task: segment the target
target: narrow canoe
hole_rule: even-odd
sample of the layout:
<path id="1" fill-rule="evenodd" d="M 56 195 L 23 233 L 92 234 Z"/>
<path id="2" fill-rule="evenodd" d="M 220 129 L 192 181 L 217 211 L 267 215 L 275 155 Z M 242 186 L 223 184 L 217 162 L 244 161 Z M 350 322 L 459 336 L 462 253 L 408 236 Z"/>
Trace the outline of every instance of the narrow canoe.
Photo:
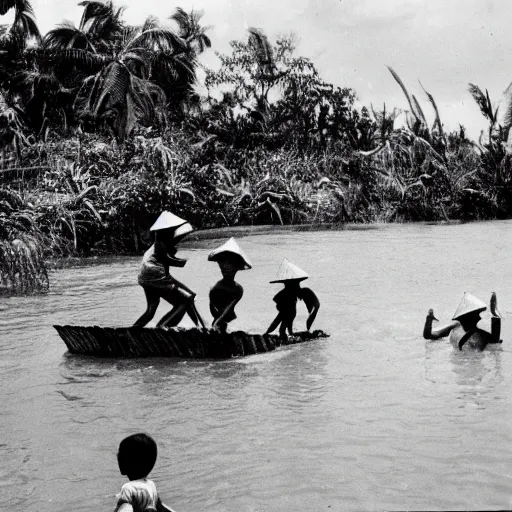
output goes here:
<path id="1" fill-rule="evenodd" d="M 102 357 L 171 357 L 194 358 L 228 358 L 272 351 L 279 346 L 300 343 L 329 336 L 321 330 L 298 332 L 284 340 L 275 335 L 261 334 L 249 334 L 242 331 L 223 333 L 208 329 L 197 329 L 175 328 L 169 329 L 134 327 L 113 328 L 93 326 L 54 325 L 56 330 L 65 343 L 70 353 Z"/>

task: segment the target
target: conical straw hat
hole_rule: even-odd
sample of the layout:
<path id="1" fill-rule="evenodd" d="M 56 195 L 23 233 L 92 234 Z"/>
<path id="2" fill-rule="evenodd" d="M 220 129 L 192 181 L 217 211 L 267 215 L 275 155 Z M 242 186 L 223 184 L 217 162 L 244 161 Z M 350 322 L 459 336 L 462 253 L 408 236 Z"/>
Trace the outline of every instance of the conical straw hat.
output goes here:
<path id="1" fill-rule="evenodd" d="M 251 269 L 252 265 L 249 259 L 243 250 L 239 246 L 233 237 L 226 242 L 222 245 L 211 252 L 208 257 L 208 261 L 217 261 L 219 256 L 223 253 L 229 253 L 237 255 L 242 259 L 244 265 L 242 270 Z"/>
<path id="2" fill-rule="evenodd" d="M 465 315 L 469 313 L 475 312 L 479 312 L 484 311 L 487 307 L 485 303 L 471 294 L 466 291 L 453 317 L 453 320 L 456 320 Z"/>
<path id="3" fill-rule="evenodd" d="M 172 213 L 167 211 L 163 211 L 153 225 L 151 226 L 150 231 L 161 230 L 171 228 L 175 228 L 182 225 L 186 223 L 185 220 Z"/>
<path id="4" fill-rule="evenodd" d="M 193 231 L 193 228 L 190 223 L 186 222 L 185 223 L 176 228 L 173 235 L 173 240 L 174 238 L 175 243 L 177 243 L 181 240 L 187 235 Z"/>
<path id="5" fill-rule="evenodd" d="M 307 273 L 286 259 L 283 260 L 277 274 L 276 278 L 269 283 L 277 283 L 284 282 L 290 280 L 297 280 L 301 281 L 306 279 L 309 277 Z"/>

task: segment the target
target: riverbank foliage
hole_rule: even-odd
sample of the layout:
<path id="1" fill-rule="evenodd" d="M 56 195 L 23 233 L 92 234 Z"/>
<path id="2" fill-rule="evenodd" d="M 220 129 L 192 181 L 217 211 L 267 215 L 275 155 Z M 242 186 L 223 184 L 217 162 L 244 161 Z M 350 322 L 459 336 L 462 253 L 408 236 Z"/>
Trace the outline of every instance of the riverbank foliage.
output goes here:
<path id="1" fill-rule="evenodd" d="M 262 30 L 250 28 L 244 41 L 232 41 L 230 54 L 219 55 L 220 67 L 214 71 L 200 67 L 199 56 L 213 45 L 199 13 L 175 9 L 164 23 L 152 17 L 133 27 L 123 21 L 123 11 L 110 2 L 84 1 L 78 27 L 67 21 L 42 36 L 28 0 L 0 0 L 0 16 L 12 9 L 14 22 L 0 31 L 0 292 L 48 289 L 44 257 L 101 254 L 140 254 L 149 243 L 148 228 L 162 210 L 167 208 L 188 219 L 197 228 L 259 224 L 431 221 L 507 218 L 512 215 L 511 159 L 507 140 L 512 117 L 510 108 L 499 115 L 487 93 L 471 83 L 468 89 L 490 126 L 477 143 L 467 139 L 464 128 L 446 134 L 435 99 L 424 89 L 421 102 L 406 87 L 392 68 L 390 76 L 402 90 L 410 108 L 405 112 L 387 108 L 356 107 L 356 91 L 324 82 L 312 61 L 296 54 L 293 37 L 282 37 L 271 43 Z M 427 106 L 435 121 L 429 124 L 424 110 Z M 407 119 L 404 126 L 397 125 L 398 116 Z"/>

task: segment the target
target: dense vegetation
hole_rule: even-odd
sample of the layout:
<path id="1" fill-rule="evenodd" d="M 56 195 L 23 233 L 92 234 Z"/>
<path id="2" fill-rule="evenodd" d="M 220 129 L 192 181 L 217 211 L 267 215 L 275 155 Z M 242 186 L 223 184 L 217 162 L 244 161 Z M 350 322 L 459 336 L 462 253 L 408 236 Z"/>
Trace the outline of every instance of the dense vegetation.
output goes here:
<path id="1" fill-rule="evenodd" d="M 204 70 L 204 95 L 197 94 L 199 55 L 211 46 L 207 27 L 201 26 L 201 14 L 176 8 L 165 25 L 151 16 L 138 27 L 125 24 L 121 10 L 110 2 L 82 1 L 83 13 L 78 27 L 66 21 L 43 36 L 39 32 L 29 0 L 0 0 L 0 16 L 13 9 L 14 22 L 0 31 L 0 291 L 44 289 L 49 285 L 43 259 L 53 256 L 84 255 L 103 253 L 139 253 L 148 245 L 147 229 L 163 208 L 184 216 L 198 228 L 252 224 L 323 223 L 505 218 L 512 215 L 510 159 L 506 143 L 511 122 L 510 109 L 495 110 L 488 94 L 470 83 L 469 91 L 489 122 L 488 132 L 475 143 L 466 138 L 463 126 L 456 133 L 445 133 L 435 99 L 425 90 L 424 97 L 436 120 L 430 127 L 418 98 L 410 94 L 394 70 L 389 70 L 408 100 L 407 127 L 395 127 L 398 109 L 355 108 L 356 91 L 324 82 L 311 60 L 296 55 L 293 37 L 281 37 L 272 44 L 260 29 L 249 29 L 246 41 L 232 41 L 230 55 L 218 55 L 221 64 L 218 70 Z"/>

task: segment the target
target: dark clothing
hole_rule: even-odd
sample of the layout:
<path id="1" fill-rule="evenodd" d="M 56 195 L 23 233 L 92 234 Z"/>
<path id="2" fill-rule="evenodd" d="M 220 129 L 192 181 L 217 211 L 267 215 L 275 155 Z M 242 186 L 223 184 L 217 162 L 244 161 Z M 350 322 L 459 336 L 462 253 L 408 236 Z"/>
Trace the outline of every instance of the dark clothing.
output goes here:
<path id="1" fill-rule="evenodd" d="M 299 299 L 303 300 L 308 312 L 311 312 L 319 303 L 318 299 L 315 293 L 309 288 L 300 288 Z"/>
<path id="2" fill-rule="evenodd" d="M 219 280 L 211 289 L 209 294 L 210 304 L 210 311 L 215 320 L 221 316 L 224 311 L 233 301 L 242 297 L 243 293 L 243 288 L 237 282 L 228 283 L 223 280 Z M 224 322 L 229 322 L 237 318 L 233 308 L 223 319 Z"/>
<path id="3" fill-rule="evenodd" d="M 287 316 L 291 316 L 295 317 L 296 315 L 297 294 L 295 290 L 291 290 L 286 287 L 276 294 L 273 299 L 276 304 L 276 307 L 279 312 Z"/>

